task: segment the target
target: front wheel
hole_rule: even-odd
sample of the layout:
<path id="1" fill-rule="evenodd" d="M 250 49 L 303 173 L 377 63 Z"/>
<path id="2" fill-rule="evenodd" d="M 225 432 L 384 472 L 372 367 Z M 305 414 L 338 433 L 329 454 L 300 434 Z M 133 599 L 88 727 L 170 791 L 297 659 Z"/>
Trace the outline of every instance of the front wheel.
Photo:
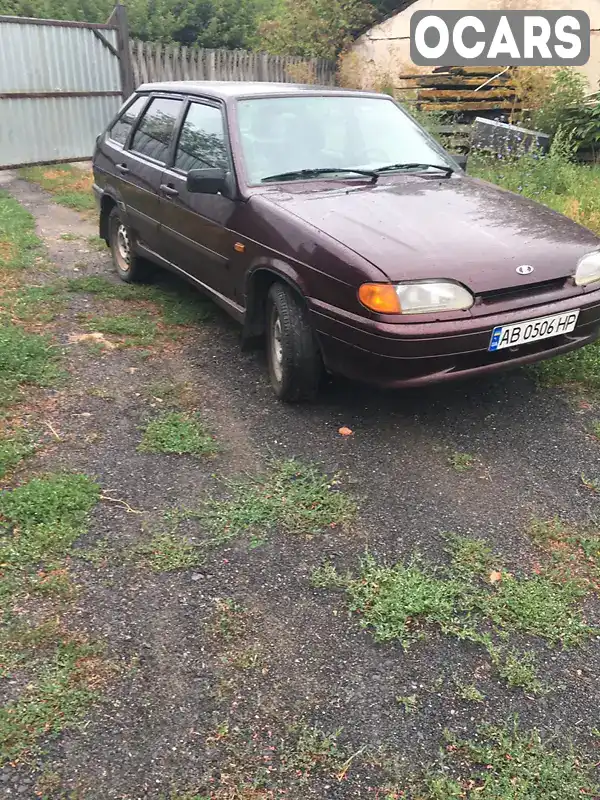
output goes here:
<path id="1" fill-rule="evenodd" d="M 124 220 L 121 212 L 118 207 L 113 207 L 108 220 L 109 236 L 109 244 L 115 269 L 122 280 L 129 283 L 147 280 L 151 276 L 151 271 L 144 261 L 135 254 L 133 246 L 133 235 Z"/>
<path id="2" fill-rule="evenodd" d="M 305 306 L 293 290 L 285 284 L 276 283 L 271 286 L 268 299 L 267 338 L 267 353 L 270 378 L 277 397 L 284 402 L 299 402 L 313 399 L 317 394 L 322 373 L 322 361 Z"/>

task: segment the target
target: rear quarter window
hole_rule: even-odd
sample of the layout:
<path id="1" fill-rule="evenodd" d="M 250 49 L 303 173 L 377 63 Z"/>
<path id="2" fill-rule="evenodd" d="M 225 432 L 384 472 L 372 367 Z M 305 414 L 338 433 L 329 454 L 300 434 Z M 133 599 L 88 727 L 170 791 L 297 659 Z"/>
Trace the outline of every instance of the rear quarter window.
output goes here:
<path id="1" fill-rule="evenodd" d="M 114 141 L 124 146 L 131 130 L 143 108 L 147 100 L 147 97 L 139 97 L 125 109 L 109 131 L 109 137 Z"/>

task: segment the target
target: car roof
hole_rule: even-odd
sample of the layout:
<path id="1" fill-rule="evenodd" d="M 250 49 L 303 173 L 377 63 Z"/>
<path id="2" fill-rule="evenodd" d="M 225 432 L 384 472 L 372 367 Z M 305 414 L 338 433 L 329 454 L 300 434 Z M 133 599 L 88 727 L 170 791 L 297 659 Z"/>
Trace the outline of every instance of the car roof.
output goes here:
<path id="1" fill-rule="evenodd" d="M 343 89 L 335 87 L 327 87 L 287 83 L 216 81 L 174 81 L 170 82 L 147 83 L 138 87 L 137 92 L 161 91 L 213 97 L 218 99 L 245 98 L 255 96 L 299 95 L 309 93 L 320 95 L 350 95 L 378 97 L 386 97 L 377 93 Z"/>

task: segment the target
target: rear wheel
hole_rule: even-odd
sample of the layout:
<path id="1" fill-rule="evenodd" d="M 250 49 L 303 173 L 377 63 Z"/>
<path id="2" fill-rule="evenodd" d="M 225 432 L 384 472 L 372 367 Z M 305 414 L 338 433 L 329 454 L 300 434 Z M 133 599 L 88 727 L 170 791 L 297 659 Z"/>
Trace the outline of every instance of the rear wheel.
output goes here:
<path id="1" fill-rule="evenodd" d="M 299 402 L 313 399 L 317 394 L 322 373 L 322 361 L 305 306 L 293 290 L 285 284 L 276 283 L 271 286 L 267 307 L 267 351 L 270 379 L 276 394 L 281 401 L 288 402 Z"/>
<path id="2" fill-rule="evenodd" d="M 115 206 L 110 213 L 108 222 L 109 236 L 109 243 L 112 254 L 113 263 L 120 278 L 126 282 L 140 282 L 148 279 L 151 274 L 151 270 L 147 263 L 135 254 L 133 246 L 133 237 L 129 228 L 123 219 L 120 209 Z"/>

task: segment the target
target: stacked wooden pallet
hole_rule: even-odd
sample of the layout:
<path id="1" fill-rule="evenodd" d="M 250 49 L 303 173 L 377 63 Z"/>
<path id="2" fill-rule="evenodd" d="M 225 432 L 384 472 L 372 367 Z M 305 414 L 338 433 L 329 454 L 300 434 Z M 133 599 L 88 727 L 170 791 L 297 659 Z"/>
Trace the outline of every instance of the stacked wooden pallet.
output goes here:
<path id="1" fill-rule="evenodd" d="M 519 109 L 515 89 L 511 82 L 510 70 L 502 72 L 499 67 L 442 67 L 429 74 L 402 74 L 398 76 L 403 85 L 396 87 L 400 98 L 406 102 L 415 104 L 417 108 L 424 111 L 447 112 L 453 115 L 459 114 L 471 117 L 502 113 L 509 114 Z"/>

